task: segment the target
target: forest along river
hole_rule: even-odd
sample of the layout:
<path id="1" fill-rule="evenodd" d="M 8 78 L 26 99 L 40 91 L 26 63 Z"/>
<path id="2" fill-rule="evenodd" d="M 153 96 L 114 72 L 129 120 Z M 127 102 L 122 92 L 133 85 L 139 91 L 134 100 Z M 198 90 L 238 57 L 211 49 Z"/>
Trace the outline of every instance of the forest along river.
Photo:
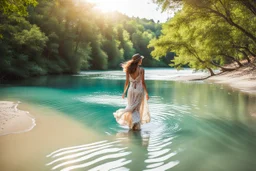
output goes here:
<path id="1" fill-rule="evenodd" d="M 225 87 L 201 81 L 193 82 L 181 82 L 173 81 L 177 76 L 193 74 L 191 70 L 176 71 L 172 69 L 146 69 L 146 82 L 150 98 L 148 102 L 151 115 L 151 122 L 143 126 L 141 131 L 134 132 L 118 125 L 113 116 L 113 112 L 120 108 L 124 108 L 127 102 L 120 97 L 123 91 L 125 75 L 120 71 L 98 71 L 82 72 L 78 75 L 68 76 L 48 76 L 7 83 L 0 86 L 0 100 L 20 101 L 18 108 L 30 111 L 30 114 L 35 116 L 37 125 L 33 130 L 25 133 L 0 136 L 0 166 L 5 170 L 13 170 L 17 168 L 24 170 L 61 170 L 65 171 L 74 170 L 127 170 L 138 171 L 143 170 L 206 171 L 242 171 L 254 171 L 256 166 L 256 116 L 256 97 Z"/>

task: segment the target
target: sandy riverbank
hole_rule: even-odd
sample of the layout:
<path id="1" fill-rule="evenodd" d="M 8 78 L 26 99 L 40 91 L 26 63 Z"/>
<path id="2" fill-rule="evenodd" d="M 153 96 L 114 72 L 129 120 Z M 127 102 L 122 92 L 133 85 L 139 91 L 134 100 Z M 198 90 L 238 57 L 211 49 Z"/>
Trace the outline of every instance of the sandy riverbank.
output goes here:
<path id="1" fill-rule="evenodd" d="M 22 133 L 15 134 L 11 134 L 0 136 L 0 171 L 12 171 L 16 170 L 29 171 L 40 171 L 51 170 L 51 166 L 46 166 L 46 164 L 53 160 L 51 158 L 47 157 L 47 155 L 61 148 L 69 147 L 86 144 L 99 141 L 102 141 L 103 137 L 99 135 L 89 128 L 85 126 L 80 122 L 68 117 L 56 110 L 51 109 L 40 105 L 30 104 L 23 102 L 17 107 L 21 110 L 25 111 L 29 111 L 36 119 L 36 126 L 30 131 Z"/>
<path id="2" fill-rule="evenodd" d="M 199 80 L 209 82 L 226 85 L 244 92 L 252 94 L 256 94 L 256 68 L 255 68 L 252 66 L 244 66 L 233 71 L 229 71 L 217 74 L 217 75 L 209 77 L 207 74 L 203 75 L 197 75 L 197 74 L 186 76 L 181 76 L 174 79 L 174 81 L 197 81 Z"/>
<path id="3" fill-rule="evenodd" d="M 237 89 L 241 90 L 241 91 L 253 94 L 256 94 L 256 69 L 252 67 L 246 66 L 230 72 L 225 72 L 215 76 L 209 78 L 205 81 L 215 82 L 213 83 L 225 84 Z"/>
<path id="4" fill-rule="evenodd" d="M 207 77 L 208 77 L 206 73 L 205 75 L 199 74 L 193 74 L 195 75 L 182 76 L 176 77 L 172 80 L 177 81 L 192 81 L 199 80 L 203 80 Z"/>
<path id="5" fill-rule="evenodd" d="M 29 112 L 17 109 L 19 102 L 16 103 L 8 101 L 0 101 L 0 136 L 9 134 L 16 133 L 26 132 L 32 130 L 35 125 L 36 125 L 35 120 L 29 113 Z"/>

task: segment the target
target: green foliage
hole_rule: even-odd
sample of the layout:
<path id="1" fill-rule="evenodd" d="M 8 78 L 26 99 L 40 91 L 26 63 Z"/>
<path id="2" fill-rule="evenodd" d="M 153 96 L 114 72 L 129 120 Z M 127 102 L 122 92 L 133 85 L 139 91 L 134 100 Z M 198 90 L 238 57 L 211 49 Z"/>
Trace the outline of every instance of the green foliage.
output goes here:
<path id="1" fill-rule="evenodd" d="M 91 45 L 92 45 L 92 55 L 93 57 L 91 63 L 93 68 L 102 70 L 106 70 L 108 66 L 108 57 L 106 53 L 107 52 L 104 52 L 102 48 L 102 44 L 101 41 L 98 41 L 101 39 L 101 35 L 100 35 L 97 37 L 98 38 L 94 40 Z"/>
<path id="2" fill-rule="evenodd" d="M 117 35 L 115 36 L 117 36 L 117 40 L 121 41 L 120 42 L 120 45 L 119 45 L 122 50 L 123 48 L 123 53 L 124 53 L 123 55 L 125 60 L 126 60 L 130 59 L 133 54 L 135 54 L 135 50 L 133 46 L 133 44 L 131 40 L 129 32 L 124 29 L 123 26 L 124 25 L 117 25 L 115 29 Z"/>
<path id="3" fill-rule="evenodd" d="M 157 39 L 153 39 L 150 43 L 149 47 L 155 48 L 151 54 L 157 59 L 164 57 L 169 52 L 174 52 L 177 54 L 173 61 L 172 66 L 180 67 L 189 65 L 191 67 L 197 70 L 206 69 L 211 72 L 212 69 L 219 67 L 225 70 L 224 65 L 235 61 L 239 66 L 243 66 L 238 60 L 245 59 L 249 60 L 249 56 L 255 56 L 256 51 L 256 21 L 256 5 L 255 1 L 245 0 L 247 1 L 219 0 L 220 1 L 210 0 L 201 1 L 197 0 L 173 0 L 169 1 L 163 0 L 156 0 L 155 2 L 161 6 L 163 10 L 167 10 L 175 8 L 179 10 L 173 18 L 163 25 L 162 35 Z"/>
<path id="4" fill-rule="evenodd" d="M 32 25 L 22 17 L 18 17 L 12 16 L 13 17 L 6 18 L 2 24 L 2 31 L 4 35 L 0 42 L 0 47 L 2 54 L 0 61 L 0 71 L 1 75 L 5 76 L 22 77 L 27 77 L 37 75 L 43 75 L 47 73 L 45 66 L 45 61 L 42 57 L 42 53 L 48 39 L 40 30 L 36 25 Z"/>
<path id="5" fill-rule="evenodd" d="M 21 16 L 25 16 L 28 15 L 27 10 L 27 6 L 31 5 L 35 6 L 37 5 L 37 1 L 35 0 L 11 0 L 13 1 L 7 0 L 0 0 L 0 11 L 5 14 L 9 14 L 8 15 L 12 13 L 15 13 Z"/>
<path id="6" fill-rule="evenodd" d="M 143 66 L 168 66 L 169 61 L 153 59 L 150 54 L 153 49 L 147 47 L 151 39 L 156 38 L 160 35 L 162 27 L 161 23 L 156 23 L 152 20 L 132 18 L 116 12 L 110 13 L 102 13 L 95 9 L 93 5 L 85 1 L 61 0 L 46 1 L 44 0 L 24 0 L 26 1 L 15 0 L 11 2 L 4 0 L 0 7 L 0 17 L 1 21 L 0 28 L 0 35 L 2 35 L 0 42 L 0 51 L 1 55 L 0 64 L 0 79 L 4 77 L 8 79 L 24 78 L 32 76 L 50 74 L 64 74 L 77 73 L 81 70 L 96 69 L 94 70 L 120 69 L 120 63 L 131 58 L 133 54 L 138 52 L 145 56 Z"/>
<path id="7" fill-rule="evenodd" d="M 42 53 L 43 50 L 48 39 L 49 38 L 45 36 L 45 34 L 40 31 L 39 27 L 38 27 L 35 25 L 33 25 L 29 30 L 25 30 L 25 29 L 20 32 L 15 33 L 13 34 L 15 43 L 25 49 L 26 49 L 27 52 L 32 53 Z"/>

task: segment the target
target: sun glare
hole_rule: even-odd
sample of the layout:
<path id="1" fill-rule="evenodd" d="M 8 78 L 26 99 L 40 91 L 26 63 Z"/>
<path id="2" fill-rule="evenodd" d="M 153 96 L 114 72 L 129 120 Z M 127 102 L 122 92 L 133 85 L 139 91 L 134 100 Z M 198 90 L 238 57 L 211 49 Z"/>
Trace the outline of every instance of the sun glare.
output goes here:
<path id="1" fill-rule="evenodd" d="M 98 9 L 104 12 L 108 12 L 117 11 L 124 14 L 128 15 L 130 17 L 137 17 L 150 19 L 154 19 L 155 21 L 159 20 L 164 22 L 170 15 L 166 13 L 161 13 L 161 12 L 157 10 L 157 5 L 152 2 L 152 0 L 83 0 L 94 4 L 95 4 L 97 9 Z"/>
<path id="2" fill-rule="evenodd" d="M 122 9 L 129 4 L 129 0 L 88 0 L 88 2 L 94 3 L 98 9 L 99 9 L 106 12 L 113 11 L 120 11 L 118 10 Z"/>

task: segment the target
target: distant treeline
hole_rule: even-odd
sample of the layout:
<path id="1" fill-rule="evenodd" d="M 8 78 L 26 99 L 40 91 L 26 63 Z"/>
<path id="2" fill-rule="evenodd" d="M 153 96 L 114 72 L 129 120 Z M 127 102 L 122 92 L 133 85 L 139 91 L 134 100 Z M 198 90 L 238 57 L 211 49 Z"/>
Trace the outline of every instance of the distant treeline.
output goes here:
<path id="1" fill-rule="evenodd" d="M 114 69 L 120 69 L 120 63 L 131 58 L 134 53 L 139 53 L 145 56 L 142 66 L 152 67 L 167 66 L 173 55 L 159 60 L 153 59 L 150 52 L 154 49 L 147 47 L 151 39 L 158 38 L 161 33 L 161 24 L 148 19 L 131 18 L 125 15 L 118 13 L 102 13 L 96 9 L 93 5 L 84 1 L 66 0 L 54 0 L 50 1 L 46 0 L 26 0 L 22 1 L 18 0 L 13 0 L 16 2 L 11 4 L 8 0 L 4 0 L 0 7 L 0 52 L 1 56 L 0 61 L 0 79 L 23 78 L 40 75 L 69 73 L 76 73 L 82 70 L 95 69 L 99 70 Z"/>

